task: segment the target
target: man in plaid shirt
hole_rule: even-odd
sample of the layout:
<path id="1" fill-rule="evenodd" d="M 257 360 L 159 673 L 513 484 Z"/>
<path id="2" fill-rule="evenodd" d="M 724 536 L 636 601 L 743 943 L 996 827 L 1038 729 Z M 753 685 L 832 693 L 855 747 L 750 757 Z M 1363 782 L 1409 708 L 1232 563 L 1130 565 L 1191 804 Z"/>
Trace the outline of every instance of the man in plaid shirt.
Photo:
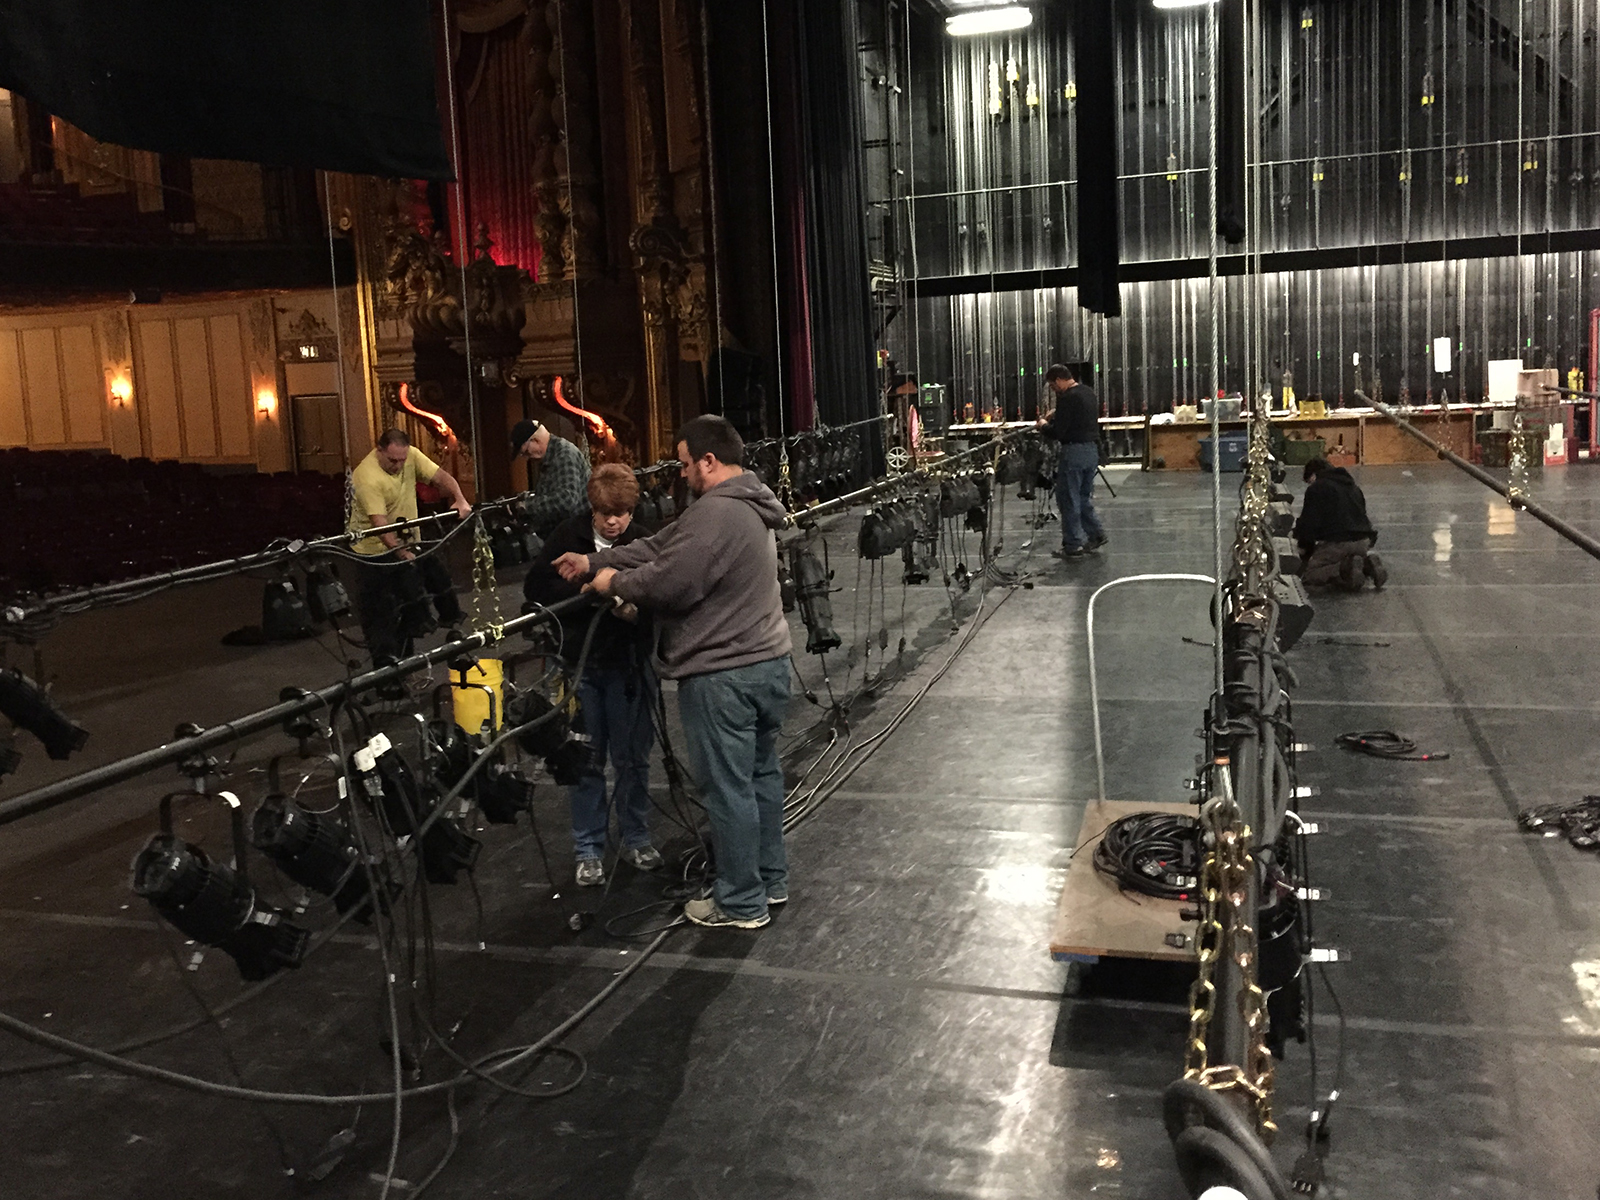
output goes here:
<path id="1" fill-rule="evenodd" d="M 591 469 L 587 452 L 564 438 L 554 438 L 550 429 L 535 420 L 523 419 L 511 431 L 512 457 L 525 457 L 541 464 L 537 492 L 526 504 L 524 514 L 527 523 L 541 539 L 547 538 L 557 525 L 572 517 L 589 513 L 589 504 L 586 491 Z"/>

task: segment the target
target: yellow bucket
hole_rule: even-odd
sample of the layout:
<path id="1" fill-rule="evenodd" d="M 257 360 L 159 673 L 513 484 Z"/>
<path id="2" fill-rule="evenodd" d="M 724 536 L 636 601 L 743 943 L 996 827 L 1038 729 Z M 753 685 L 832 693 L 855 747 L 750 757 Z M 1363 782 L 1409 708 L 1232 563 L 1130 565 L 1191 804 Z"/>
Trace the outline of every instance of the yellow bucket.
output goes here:
<path id="1" fill-rule="evenodd" d="M 503 692 L 503 663 L 497 658 L 480 658 L 471 669 L 451 671 L 454 722 L 468 736 L 502 729 L 504 725 Z"/>

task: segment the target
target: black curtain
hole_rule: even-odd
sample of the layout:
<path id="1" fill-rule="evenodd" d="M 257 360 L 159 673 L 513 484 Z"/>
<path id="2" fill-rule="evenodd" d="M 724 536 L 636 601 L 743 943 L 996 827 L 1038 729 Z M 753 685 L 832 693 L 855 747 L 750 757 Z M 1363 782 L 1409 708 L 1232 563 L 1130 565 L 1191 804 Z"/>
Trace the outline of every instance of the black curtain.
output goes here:
<path id="1" fill-rule="evenodd" d="M 812 339 L 812 367 L 817 416 L 831 425 L 873 417 L 878 411 L 873 363 L 874 349 L 861 151 L 862 123 L 856 0 L 801 0 L 802 66 L 802 111 L 805 123 L 806 269 Z"/>
<path id="2" fill-rule="evenodd" d="M 0 84 L 105 142 L 174 155 L 237 160 L 409 178 L 452 178 L 435 97 L 433 35 L 425 0 L 0 0 Z"/>
<path id="3" fill-rule="evenodd" d="M 1118 113 L 1115 73 L 1115 0 L 1075 0 L 1074 54 L 1077 89 L 1076 109 L 1078 234 L 1078 301 L 1082 308 L 1112 317 L 1120 316 L 1119 262 L 1120 258 L 1117 167 Z"/>
<path id="4" fill-rule="evenodd" d="M 1218 21 L 1220 63 L 1217 88 L 1218 118 L 1218 197 L 1217 234 L 1230 243 L 1240 243 L 1245 237 L 1245 126 L 1246 108 L 1244 90 L 1244 0 L 1222 0 Z"/>

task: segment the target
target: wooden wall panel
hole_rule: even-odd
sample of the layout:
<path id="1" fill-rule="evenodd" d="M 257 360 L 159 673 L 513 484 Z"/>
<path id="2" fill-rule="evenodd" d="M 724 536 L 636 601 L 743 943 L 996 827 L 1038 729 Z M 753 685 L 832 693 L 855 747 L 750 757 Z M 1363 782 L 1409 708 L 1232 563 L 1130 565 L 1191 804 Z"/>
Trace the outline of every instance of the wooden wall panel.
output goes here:
<path id="1" fill-rule="evenodd" d="M 216 415 L 206 318 L 181 318 L 173 322 L 177 362 L 178 393 L 184 433 L 185 458 L 208 459 L 217 457 Z"/>
<path id="2" fill-rule="evenodd" d="M 0 330 L 0 446 L 26 446 L 28 437 L 18 336 L 15 330 Z"/>
<path id="3" fill-rule="evenodd" d="M 106 412 L 107 400 L 104 377 L 93 327 L 88 325 L 72 325 L 59 328 L 60 359 L 63 373 L 62 381 L 67 421 L 67 440 L 73 445 L 102 447 L 107 444 Z"/>
<path id="4" fill-rule="evenodd" d="M 24 329 L 21 334 L 24 388 L 31 429 L 32 445 L 60 447 L 67 442 L 65 412 L 62 397 L 58 348 L 55 330 L 51 328 Z"/>
<path id="5" fill-rule="evenodd" d="M 136 323 L 135 401 L 144 415 L 146 432 L 145 451 L 148 457 L 162 459 L 180 458 L 184 455 L 170 324 L 162 319 Z"/>
<path id="6" fill-rule="evenodd" d="M 225 458 L 248 458 L 254 456 L 254 399 L 251 393 L 249 368 L 238 313 L 232 313 L 209 318 L 211 357 L 214 375 L 214 387 L 221 456 Z"/>

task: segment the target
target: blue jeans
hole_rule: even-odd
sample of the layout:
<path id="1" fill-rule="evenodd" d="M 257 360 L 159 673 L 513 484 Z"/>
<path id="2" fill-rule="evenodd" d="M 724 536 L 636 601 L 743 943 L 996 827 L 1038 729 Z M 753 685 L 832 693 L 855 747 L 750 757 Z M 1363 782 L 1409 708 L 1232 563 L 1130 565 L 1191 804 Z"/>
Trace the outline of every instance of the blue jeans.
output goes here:
<path id="1" fill-rule="evenodd" d="M 786 887 L 787 867 L 782 827 L 785 787 L 776 742 L 790 699 L 790 659 L 787 655 L 751 665 L 689 677 L 679 681 L 679 704 L 691 768 L 711 824 L 717 871 L 712 897 L 724 912 L 745 920 L 765 914 L 768 896 Z"/>
<path id="2" fill-rule="evenodd" d="M 602 857 L 609 826 L 604 766 L 608 753 L 616 774 L 612 794 L 625 849 L 637 849 L 649 844 L 648 817 L 650 806 L 648 760 L 654 737 L 653 710 L 656 683 L 651 669 L 587 668 L 578 692 L 584 728 L 593 743 L 592 763 L 570 793 L 574 848 L 577 859 Z"/>
<path id="3" fill-rule="evenodd" d="M 1069 550 L 1081 548 L 1087 540 L 1103 539 L 1103 530 L 1093 505 L 1093 489 L 1099 464 L 1097 444 L 1072 442 L 1062 446 L 1056 477 L 1056 497 L 1062 523 L 1063 548 Z"/>

